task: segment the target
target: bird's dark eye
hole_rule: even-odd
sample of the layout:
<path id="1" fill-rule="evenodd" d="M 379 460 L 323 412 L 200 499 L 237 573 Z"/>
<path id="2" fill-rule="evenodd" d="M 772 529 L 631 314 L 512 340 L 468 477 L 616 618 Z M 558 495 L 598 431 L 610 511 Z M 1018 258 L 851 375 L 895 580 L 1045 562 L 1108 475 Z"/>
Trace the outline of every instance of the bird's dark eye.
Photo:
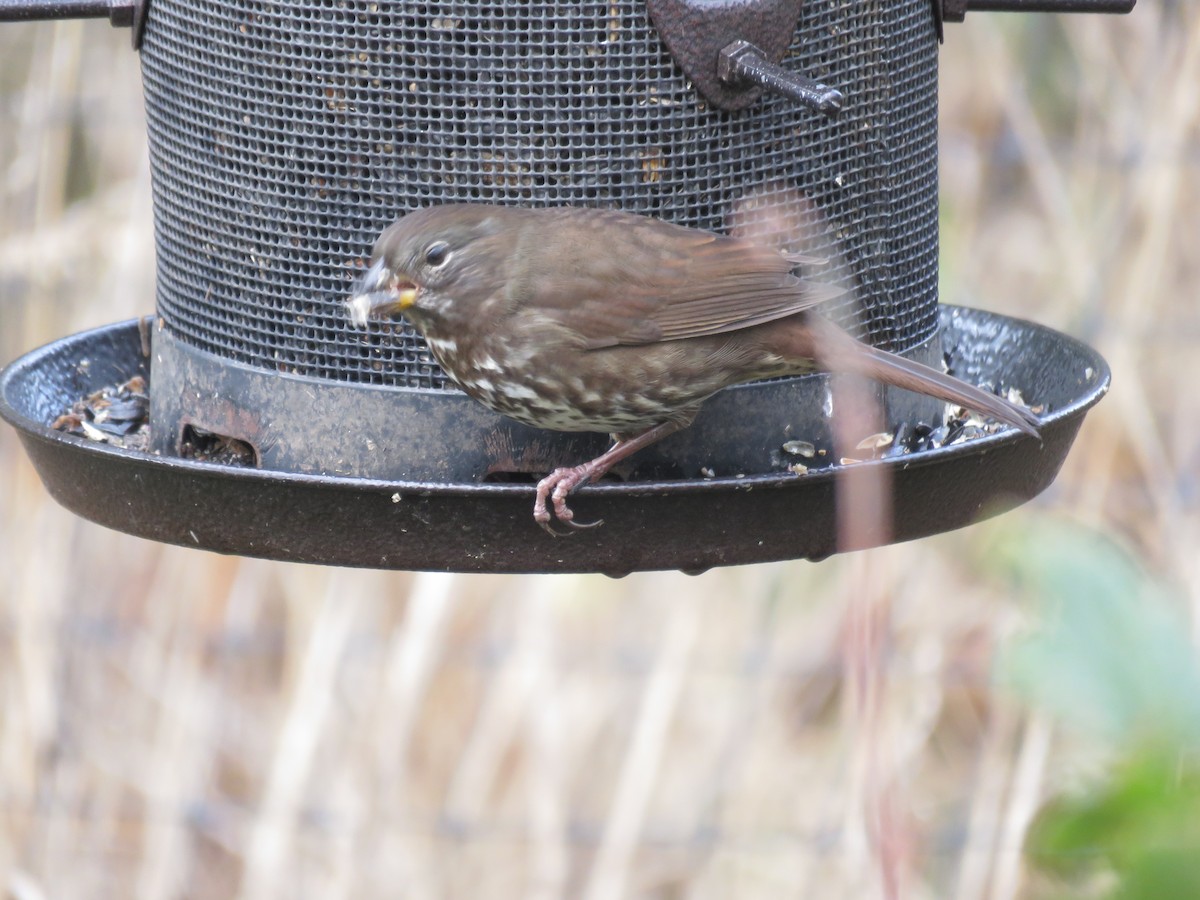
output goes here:
<path id="1" fill-rule="evenodd" d="M 439 241 L 432 244 L 428 247 L 425 253 L 425 263 L 430 266 L 435 267 L 443 265 L 448 259 L 450 255 L 450 248 L 447 243 Z"/>

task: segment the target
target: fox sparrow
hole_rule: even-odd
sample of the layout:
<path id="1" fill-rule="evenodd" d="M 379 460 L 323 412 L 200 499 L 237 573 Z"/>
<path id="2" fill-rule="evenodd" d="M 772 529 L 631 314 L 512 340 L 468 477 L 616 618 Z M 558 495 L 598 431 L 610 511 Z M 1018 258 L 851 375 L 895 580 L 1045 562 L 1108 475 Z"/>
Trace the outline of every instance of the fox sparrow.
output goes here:
<path id="1" fill-rule="evenodd" d="M 841 290 L 799 278 L 792 272 L 803 260 L 751 242 L 613 210 L 566 207 L 535 209 L 462 204 L 425 208 L 408 215 L 384 231 L 347 307 L 356 324 L 402 312 L 422 335 L 442 369 L 466 393 L 500 414 L 545 430 L 610 432 L 616 440 L 611 450 L 583 465 L 557 469 L 538 483 L 533 518 L 552 535 L 551 516 L 577 527 L 566 499 L 573 489 L 599 477 L 618 461 L 689 424 L 705 399 L 726 386 L 768 377 L 808 373 L 818 368 L 854 373 L 976 410 L 1035 436 L 1039 421 L 1030 411 L 914 361 L 860 343 L 814 310 Z"/>

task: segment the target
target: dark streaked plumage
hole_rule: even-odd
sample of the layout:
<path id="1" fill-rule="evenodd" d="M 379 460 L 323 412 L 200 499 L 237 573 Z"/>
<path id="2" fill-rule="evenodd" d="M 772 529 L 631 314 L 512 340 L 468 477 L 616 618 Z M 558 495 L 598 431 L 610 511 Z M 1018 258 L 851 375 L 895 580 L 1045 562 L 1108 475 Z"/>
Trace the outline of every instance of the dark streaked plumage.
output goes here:
<path id="1" fill-rule="evenodd" d="M 818 367 L 851 372 L 968 407 L 1036 436 L 1038 419 L 1026 409 L 908 359 L 865 346 L 812 311 L 841 291 L 798 278 L 792 271 L 805 260 L 742 240 L 617 211 L 567 207 L 532 209 L 463 204 L 424 208 L 391 225 L 376 242 L 371 265 L 347 306 L 356 322 L 402 312 L 422 334 L 442 368 L 466 393 L 498 412 L 533 426 L 555 430 L 610 432 L 618 439 L 609 453 L 580 466 L 557 470 L 539 483 L 534 518 L 549 531 L 550 507 L 561 522 L 573 523 L 567 495 L 637 450 L 689 424 L 705 399 L 726 386 L 772 376 L 807 373 Z"/>

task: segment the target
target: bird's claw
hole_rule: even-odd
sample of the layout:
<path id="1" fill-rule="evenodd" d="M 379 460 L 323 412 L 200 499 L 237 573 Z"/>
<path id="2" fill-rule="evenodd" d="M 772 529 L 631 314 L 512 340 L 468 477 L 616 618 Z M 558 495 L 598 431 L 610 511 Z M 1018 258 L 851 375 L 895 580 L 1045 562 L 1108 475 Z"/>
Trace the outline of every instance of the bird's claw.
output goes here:
<path id="1" fill-rule="evenodd" d="M 534 508 L 534 519 L 541 528 L 553 537 L 568 537 L 572 532 L 555 530 L 550 523 L 555 519 L 571 529 L 582 530 L 595 527 L 603 523 L 603 519 L 590 522 L 575 522 L 574 513 L 567 504 L 567 497 L 575 490 L 589 481 L 593 474 L 589 465 L 556 469 L 538 483 Z"/>
<path id="2" fill-rule="evenodd" d="M 561 530 L 555 529 L 551 523 L 551 518 L 547 515 L 546 520 L 536 520 L 540 527 L 549 535 L 556 538 L 571 536 L 574 532 L 567 530 Z M 603 524 L 603 519 L 597 520 L 592 522 L 582 523 L 568 519 L 563 523 L 576 530 L 585 530 Z"/>

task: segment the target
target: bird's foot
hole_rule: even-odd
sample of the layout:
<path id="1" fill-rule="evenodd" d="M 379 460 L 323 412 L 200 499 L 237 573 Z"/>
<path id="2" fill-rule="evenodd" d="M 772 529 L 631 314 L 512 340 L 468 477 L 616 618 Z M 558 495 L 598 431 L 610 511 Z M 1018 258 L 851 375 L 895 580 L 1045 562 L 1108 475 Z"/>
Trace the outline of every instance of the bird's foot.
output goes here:
<path id="1" fill-rule="evenodd" d="M 574 514 L 566 502 L 570 493 L 588 482 L 599 473 L 594 461 L 583 465 L 556 469 L 538 483 L 534 508 L 534 519 L 543 530 L 555 537 L 563 537 L 572 533 L 559 531 L 552 527 L 552 518 L 563 524 L 577 530 L 595 527 L 601 524 L 603 520 L 585 523 L 575 521 Z"/>
<path id="2" fill-rule="evenodd" d="M 689 424 L 691 420 L 691 414 L 685 417 L 678 416 L 673 420 L 649 428 L 632 436 L 616 435 L 616 443 L 605 453 L 581 466 L 558 468 L 538 483 L 534 512 L 535 521 L 548 533 L 557 537 L 565 535 L 551 527 L 551 515 L 547 505 L 548 500 L 556 518 L 563 524 L 575 529 L 590 528 L 602 524 L 603 520 L 587 523 L 576 522 L 566 500 L 570 493 L 579 487 L 604 475 L 619 461 Z"/>

